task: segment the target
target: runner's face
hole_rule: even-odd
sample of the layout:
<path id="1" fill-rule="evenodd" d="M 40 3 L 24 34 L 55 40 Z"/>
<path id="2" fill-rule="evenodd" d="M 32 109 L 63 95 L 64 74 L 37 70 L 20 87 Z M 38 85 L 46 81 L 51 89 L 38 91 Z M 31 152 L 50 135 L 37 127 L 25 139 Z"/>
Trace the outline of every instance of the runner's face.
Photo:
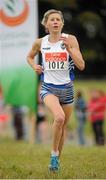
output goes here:
<path id="1" fill-rule="evenodd" d="M 63 22 L 60 15 L 61 14 L 55 13 L 51 14 L 50 14 L 47 21 L 46 26 L 47 30 L 48 28 L 49 33 L 54 32 L 61 32 L 61 31 L 63 27 Z"/>

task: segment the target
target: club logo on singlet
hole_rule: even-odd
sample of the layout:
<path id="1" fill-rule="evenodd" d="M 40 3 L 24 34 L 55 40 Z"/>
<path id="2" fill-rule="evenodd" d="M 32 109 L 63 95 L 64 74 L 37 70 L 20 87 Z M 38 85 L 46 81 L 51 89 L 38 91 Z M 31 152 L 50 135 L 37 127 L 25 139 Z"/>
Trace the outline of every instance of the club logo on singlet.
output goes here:
<path id="1" fill-rule="evenodd" d="M 66 52 L 54 52 L 48 53 L 50 52 L 46 53 L 45 54 L 45 61 L 46 65 L 45 63 L 46 67 L 46 70 L 64 70 L 68 69 L 67 54 Z"/>
<path id="2" fill-rule="evenodd" d="M 60 45 L 63 50 L 65 49 L 65 46 L 63 42 L 62 41 L 61 45 Z"/>

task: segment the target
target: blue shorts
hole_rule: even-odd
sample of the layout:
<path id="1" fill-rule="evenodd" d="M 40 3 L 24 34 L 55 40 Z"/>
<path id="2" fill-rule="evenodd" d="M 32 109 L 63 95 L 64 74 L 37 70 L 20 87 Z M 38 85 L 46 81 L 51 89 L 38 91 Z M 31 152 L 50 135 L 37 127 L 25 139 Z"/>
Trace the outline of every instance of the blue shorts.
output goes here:
<path id="1" fill-rule="evenodd" d="M 60 85 L 56 85 L 43 82 L 41 87 L 40 96 L 42 100 L 44 99 L 46 95 L 51 94 L 52 94 L 58 97 L 59 99 L 60 104 L 72 104 L 74 102 L 74 98 L 73 83 L 71 82 L 66 84 Z"/>

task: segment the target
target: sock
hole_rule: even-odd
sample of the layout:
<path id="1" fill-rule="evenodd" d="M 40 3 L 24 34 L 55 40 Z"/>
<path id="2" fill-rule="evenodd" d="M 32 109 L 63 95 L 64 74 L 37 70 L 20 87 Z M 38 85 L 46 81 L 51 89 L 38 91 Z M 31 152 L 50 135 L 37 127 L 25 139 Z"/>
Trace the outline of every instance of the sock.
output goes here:
<path id="1" fill-rule="evenodd" d="M 52 151 L 51 154 L 51 156 L 59 156 L 59 151 Z"/>

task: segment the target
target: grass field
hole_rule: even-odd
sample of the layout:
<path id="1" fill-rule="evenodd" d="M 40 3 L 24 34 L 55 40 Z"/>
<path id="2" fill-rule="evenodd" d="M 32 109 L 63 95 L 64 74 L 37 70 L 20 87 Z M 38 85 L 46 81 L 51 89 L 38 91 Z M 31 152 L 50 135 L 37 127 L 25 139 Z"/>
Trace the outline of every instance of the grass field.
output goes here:
<path id="1" fill-rule="evenodd" d="M 39 145 L 35 144 L 33 145 L 23 142 L 16 142 L 12 140 L 0 140 L 0 179 L 60 179 L 79 179 L 77 178 L 86 179 L 105 179 L 106 177 L 106 147 L 80 147 L 68 145 L 65 145 L 62 156 L 61 161 L 61 168 L 59 173 L 57 174 L 51 174 L 48 170 L 49 155 L 50 151 L 50 146 L 48 145 Z"/>
<path id="2" fill-rule="evenodd" d="M 62 156 L 61 161 L 61 168 L 58 174 L 52 174 L 48 171 L 48 167 L 50 155 L 50 145 L 44 144 L 46 145 L 34 144 L 32 145 L 28 143 L 23 141 L 17 142 L 13 140 L 9 139 L 0 139 L 0 179 L 106 179 L 106 146 L 104 147 L 88 146 L 90 147 L 82 147 L 70 144 L 69 143 L 65 145 Z M 74 84 L 75 84 L 75 91 L 79 90 L 80 89 L 83 93 L 87 101 L 89 99 L 90 91 L 90 89 L 94 88 L 98 88 L 105 91 L 106 93 L 106 82 L 104 81 L 98 81 L 94 80 L 90 81 L 80 81 L 76 80 Z M 75 117 L 74 112 L 73 112 L 69 125 L 69 131 L 76 129 L 76 121 Z M 85 134 L 91 137 L 92 137 L 92 133 L 89 122 L 87 122 L 86 125 L 85 130 Z M 106 132 L 106 120 L 105 122 L 105 134 Z"/>

